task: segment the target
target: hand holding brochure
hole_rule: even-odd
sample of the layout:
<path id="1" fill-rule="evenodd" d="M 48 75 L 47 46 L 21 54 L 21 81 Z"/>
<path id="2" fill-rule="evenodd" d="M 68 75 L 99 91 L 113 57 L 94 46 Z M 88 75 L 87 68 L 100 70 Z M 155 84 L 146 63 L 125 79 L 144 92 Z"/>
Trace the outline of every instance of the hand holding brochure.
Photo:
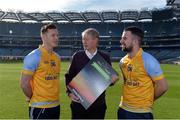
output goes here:
<path id="1" fill-rule="evenodd" d="M 95 101 L 107 88 L 112 82 L 111 77 L 112 75 L 116 75 L 118 76 L 117 72 L 114 70 L 113 69 L 99 54 L 96 54 L 88 63 L 73 79 L 69 84 L 68 87 L 69 90 L 80 99 L 80 103 L 83 105 L 85 109 L 88 109 Z"/>

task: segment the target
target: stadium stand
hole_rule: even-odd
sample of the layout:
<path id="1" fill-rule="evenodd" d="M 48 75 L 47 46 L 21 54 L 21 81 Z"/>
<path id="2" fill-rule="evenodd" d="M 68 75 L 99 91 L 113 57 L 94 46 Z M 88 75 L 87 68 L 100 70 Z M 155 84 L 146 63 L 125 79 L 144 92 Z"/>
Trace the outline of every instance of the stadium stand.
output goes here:
<path id="1" fill-rule="evenodd" d="M 145 36 L 143 43 L 143 48 L 148 52 L 155 56 L 159 61 L 168 60 L 174 58 L 180 58 L 180 8 L 176 7 L 173 7 L 170 1 L 164 9 L 148 10 L 144 10 L 138 11 L 134 10 L 124 11 L 104 11 L 98 12 L 94 11 L 76 12 L 54 12 L 42 13 L 36 12 L 32 13 L 14 12 L 10 12 L 0 11 L 0 55 L 1 59 L 10 58 L 21 59 L 31 51 L 36 48 L 41 44 L 39 32 L 42 25 L 48 22 L 54 22 L 58 26 L 60 34 L 59 45 L 55 50 L 64 58 L 70 58 L 75 51 L 82 50 L 81 36 L 81 32 L 90 27 L 94 28 L 98 30 L 100 34 L 100 38 L 99 49 L 109 53 L 112 59 L 118 60 L 126 54 L 121 51 L 119 44 L 120 37 L 122 32 L 125 27 L 130 26 L 138 26 L 144 30 Z M 166 12 L 172 15 L 171 17 L 164 16 Z"/>

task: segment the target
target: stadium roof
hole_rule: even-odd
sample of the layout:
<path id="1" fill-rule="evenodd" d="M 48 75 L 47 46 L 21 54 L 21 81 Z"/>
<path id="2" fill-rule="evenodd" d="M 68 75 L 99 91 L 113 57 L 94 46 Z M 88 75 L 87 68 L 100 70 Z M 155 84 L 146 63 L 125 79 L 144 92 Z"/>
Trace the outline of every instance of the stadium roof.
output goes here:
<path id="1" fill-rule="evenodd" d="M 145 11 L 136 11 L 131 10 L 129 11 L 105 11 L 99 12 L 93 11 L 79 12 L 75 12 L 69 11 L 71 12 L 49 12 L 45 13 L 37 12 L 28 13 L 22 12 L 17 12 L 7 11 L 9 12 L 4 11 L 0 11 L 0 21 L 7 21 L 24 22 L 30 21 L 33 22 L 42 22 L 46 21 L 51 22 L 70 22 L 68 23 L 75 22 L 115 22 L 120 22 L 124 20 L 131 20 L 136 21 L 141 20 L 152 19 L 152 16 L 151 11 L 143 10 Z"/>
<path id="2" fill-rule="evenodd" d="M 58 11 L 44 13 L 40 12 L 30 12 L 32 13 L 18 12 L 8 11 L 8 12 L 0 10 L 0 22 L 2 21 L 6 21 L 25 22 L 39 22 L 37 23 L 46 22 L 59 22 L 57 23 L 65 22 L 69 23 L 76 22 L 82 22 L 86 23 L 91 22 L 121 22 L 130 20 L 131 21 L 146 21 L 152 20 L 152 11 L 148 10 L 144 10 L 138 11 L 134 10 L 124 11 L 104 11 L 98 12 L 94 11 L 76 12 L 71 11 L 67 12 L 56 12 Z M 180 19 L 180 10 L 178 9 L 176 10 L 174 10 L 174 14 L 177 19 Z"/>

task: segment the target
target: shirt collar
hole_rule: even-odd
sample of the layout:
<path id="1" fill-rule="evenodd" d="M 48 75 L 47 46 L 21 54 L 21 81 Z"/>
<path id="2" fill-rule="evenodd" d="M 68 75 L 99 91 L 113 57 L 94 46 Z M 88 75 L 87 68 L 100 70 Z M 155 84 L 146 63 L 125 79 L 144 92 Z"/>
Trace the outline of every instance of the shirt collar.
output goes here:
<path id="1" fill-rule="evenodd" d="M 97 48 L 96 51 L 92 54 L 87 50 L 85 50 L 85 52 L 89 59 L 92 59 L 97 53 Z"/>

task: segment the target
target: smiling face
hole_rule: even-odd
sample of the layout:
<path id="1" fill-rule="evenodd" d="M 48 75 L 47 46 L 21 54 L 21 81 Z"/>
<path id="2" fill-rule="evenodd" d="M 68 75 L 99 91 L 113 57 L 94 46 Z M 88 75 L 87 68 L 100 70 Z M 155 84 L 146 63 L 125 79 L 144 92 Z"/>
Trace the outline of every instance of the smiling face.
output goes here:
<path id="1" fill-rule="evenodd" d="M 134 37 L 130 31 L 124 31 L 121 38 L 120 42 L 122 49 L 122 51 L 127 52 L 127 53 L 132 52 L 133 48 L 135 44 L 135 42 Z"/>

